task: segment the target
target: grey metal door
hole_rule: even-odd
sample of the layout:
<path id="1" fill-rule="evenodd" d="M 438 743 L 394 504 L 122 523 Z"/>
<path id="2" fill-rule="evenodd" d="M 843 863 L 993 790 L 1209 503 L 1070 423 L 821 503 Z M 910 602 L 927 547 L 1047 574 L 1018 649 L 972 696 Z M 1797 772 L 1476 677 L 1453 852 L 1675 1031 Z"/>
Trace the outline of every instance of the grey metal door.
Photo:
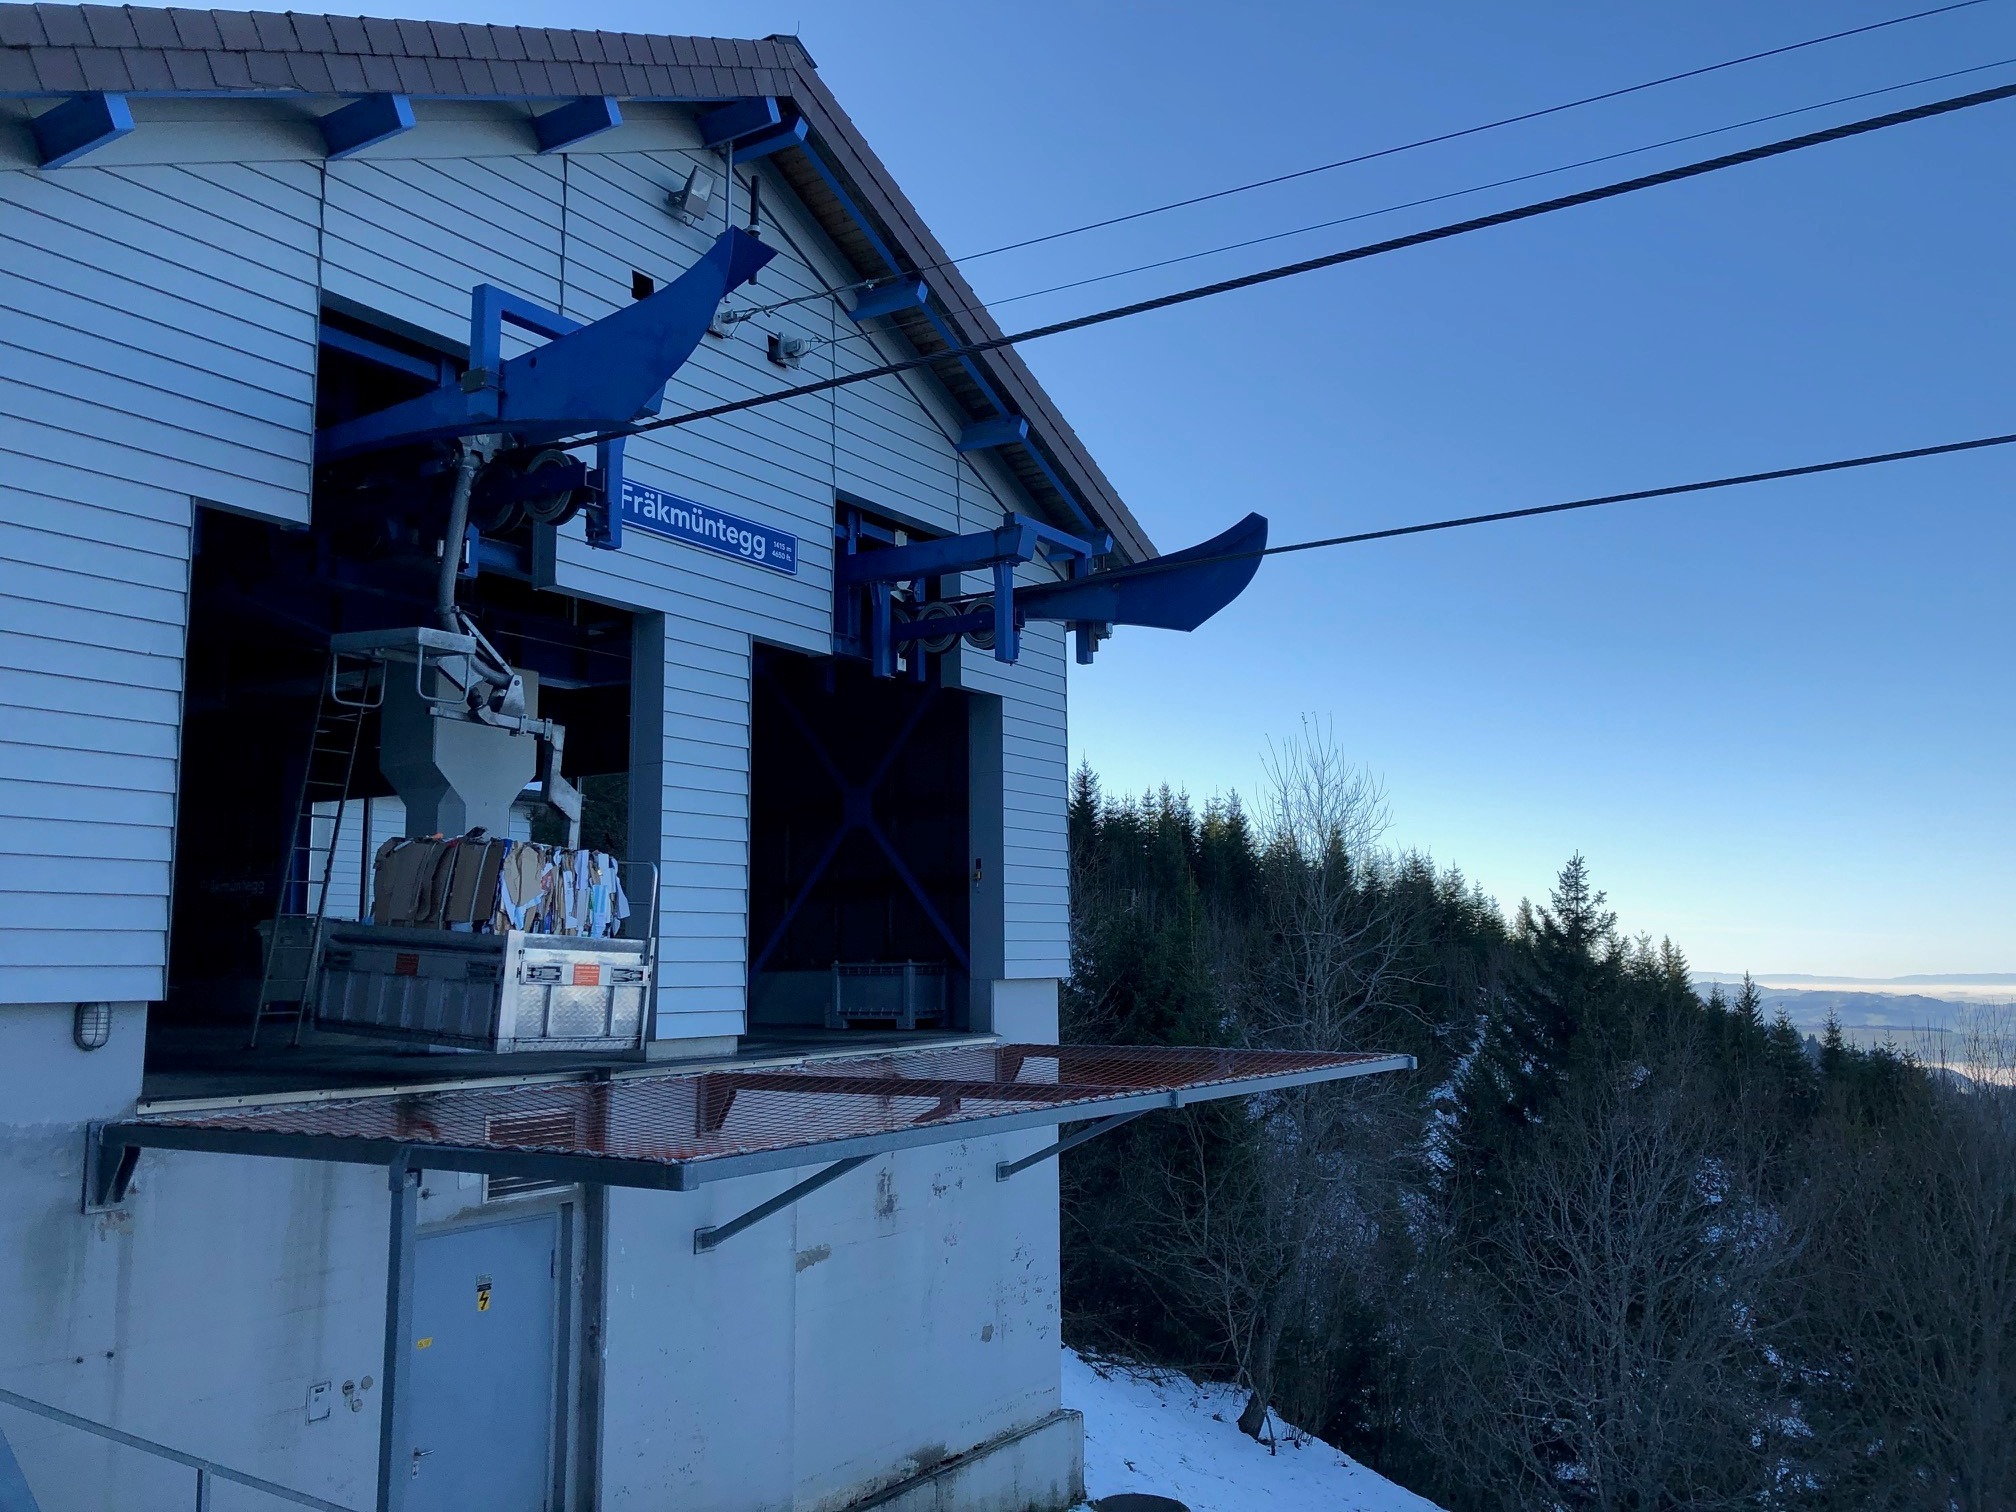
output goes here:
<path id="1" fill-rule="evenodd" d="M 412 1470 L 407 1506 L 413 1512 L 548 1512 L 553 1484 L 559 1216 L 548 1212 L 525 1219 L 425 1236 L 417 1243 L 411 1388 Z"/>

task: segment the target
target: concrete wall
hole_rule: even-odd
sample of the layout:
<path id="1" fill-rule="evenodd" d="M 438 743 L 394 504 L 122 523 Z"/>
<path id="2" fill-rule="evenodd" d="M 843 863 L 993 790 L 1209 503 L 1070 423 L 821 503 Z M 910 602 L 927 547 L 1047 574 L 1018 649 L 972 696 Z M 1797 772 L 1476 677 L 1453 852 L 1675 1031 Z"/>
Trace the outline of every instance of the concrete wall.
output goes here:
<path id="1" fill-rule="evenodd" d="M 726 1221 L 807 1173 L 738 1181 L 692 1194 L 611 1193 L 602 1506 L 611 1509 L 679 1507 L 684 1512 L 830 1512 L 1047 1416 L 1058 1409 L 1057 1191 L 1054 1162 L 997 1184 L 993 1166 L 1044 1144 L 1040 1132 L 924 1148 L 867 1164 L 704 1256 L 693 1253 L 693 1229 Z"/>

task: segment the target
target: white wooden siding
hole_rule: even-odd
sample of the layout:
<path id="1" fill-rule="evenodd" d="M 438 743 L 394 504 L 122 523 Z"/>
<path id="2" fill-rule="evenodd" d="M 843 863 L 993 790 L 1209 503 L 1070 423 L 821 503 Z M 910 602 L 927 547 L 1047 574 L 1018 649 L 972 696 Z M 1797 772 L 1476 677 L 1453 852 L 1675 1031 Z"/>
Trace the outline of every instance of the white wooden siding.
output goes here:
<path id="1" fill-rule="evenodd" d="M 189 536 L 188 499 L 115 481 L 99 484 L 44 462 L 22 467 L 0 456 L 0 1003 L 155 999 L 163 994 L 178 751 Z M 20 440 L 23 427 L 0 421 L 0 440 Z"/>
<path id="2" fill-rule="evenodd" d="M 676 1038 L 739 1034 L 745 1026 L 747 961 L 752 647 L 748 636 L 715 623 L 669 615 L 643 620 L 634 644 L 633 674 L 641 687 L 654 678 L 665 690 L 655 726 L 642 699 L 635 707 L 632 732 L 633 858 L 659 867 L 659 985 L 655 1037 Z M 655 836 L 643 794 L 654 789 L 661 795 Z"/>
<path id="3" fill-rule="evenodd" d="M 645 149 L 532 156 L 509 129 L 471 120 L 422 127 L 387 152 L 330 164 L 300 158 L 298 136 L 248 123 L 244 161 L 168 164 L 128 161 L 116 167 L 0 171 L 0 795 L 0 1002 L 159 997 L 163 984 L 192 498 L 297 524 L 307 516 L 318 290 L 452 340 L 466 339 L 470 286 L 487 281 L 586 321 L 629 303 L 632 269 L 668 282 L 710 244 L 717 227 L 690 228 L 666 213 L 663 196 L 702 156 L 674 148 L 690 130 L 671 116 L 624 136 Z M 661 1033 L 703 1035 L 740 1030 L 746 992 L 750 644 L 756 639 L 819 654 L 830 649 L 833 499 L 843 489 L 934 531 L 987 529 L 1019 498 L 992 458 L 956 454 L 958 419 L 927 377 L 907 374 L 632 441 L 630 476 L 791 532 L 801 541 L 797 574 L 781 574 L 633 530 L 619 553 L 590 550 L 577 523 L 561 535 L 556 588 L 661 617 L 663 703 L 647 754 L 664 801 L 655 857 L 663 868 Z M 1005 932 L 1009 975 L 1054 976 L 1065 970 L 1063 634 L 1038 626 L 1017 668 L 966 655 L 952 675 L 1003 700 Z M 666 413 L 875 364 L 902 354 L 883 332 L 861 333 L 831 299 L 813 299 L 706 340 L 668 388 Z M 816 227 L 772 192 L 779 252 L 751 293 L 765 303 L 843 283 L 843 267 Z M 790 373 L 765 360 L 771 330 L 820 342 Z M 33 922 L 64 911 L 45 902 L 49 862 L 74 905 L 69 929 Z"/>

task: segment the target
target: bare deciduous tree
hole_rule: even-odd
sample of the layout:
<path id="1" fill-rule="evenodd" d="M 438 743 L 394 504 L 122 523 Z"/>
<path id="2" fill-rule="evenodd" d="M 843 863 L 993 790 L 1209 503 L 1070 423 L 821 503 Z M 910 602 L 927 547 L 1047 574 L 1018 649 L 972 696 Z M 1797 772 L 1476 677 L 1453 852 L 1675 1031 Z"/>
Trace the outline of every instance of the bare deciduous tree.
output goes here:
<path id="1" fill-rule="evenodd" d="M 1421 1359 L 1432 1436 L 1443 1454 L 1510 1506 L 1631 1512 L 1658 1507 L 1731 1508 L 1753 1505 L 1772 1482 L 1769 1375 L 1756 1306 L 1790 1249 L 1780 1223 L 1750 1196 L 1753 1188 L 1684 1086 L 1631 1085 L 1633 1079 L 1571 1095 L 1556 1107 L 1529 1158 L 1511 1176 L 1505 1213 L 1430 1283 L 1436 1306 Z"/>

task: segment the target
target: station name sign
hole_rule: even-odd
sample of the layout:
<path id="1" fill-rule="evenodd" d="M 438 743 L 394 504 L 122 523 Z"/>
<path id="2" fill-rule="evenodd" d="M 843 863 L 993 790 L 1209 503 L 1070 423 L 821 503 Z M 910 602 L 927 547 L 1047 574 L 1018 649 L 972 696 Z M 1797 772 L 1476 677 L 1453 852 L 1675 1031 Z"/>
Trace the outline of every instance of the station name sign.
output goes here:
<path id="1" fill-rule="evenodd" d="M 726 555 L 773 571 L 796 575 L 798 559 L 798 540 L 794 535 L 726 513 L 716 508 L 625 480 L 621 484 L 619 507 L 622 524 Z"/>

